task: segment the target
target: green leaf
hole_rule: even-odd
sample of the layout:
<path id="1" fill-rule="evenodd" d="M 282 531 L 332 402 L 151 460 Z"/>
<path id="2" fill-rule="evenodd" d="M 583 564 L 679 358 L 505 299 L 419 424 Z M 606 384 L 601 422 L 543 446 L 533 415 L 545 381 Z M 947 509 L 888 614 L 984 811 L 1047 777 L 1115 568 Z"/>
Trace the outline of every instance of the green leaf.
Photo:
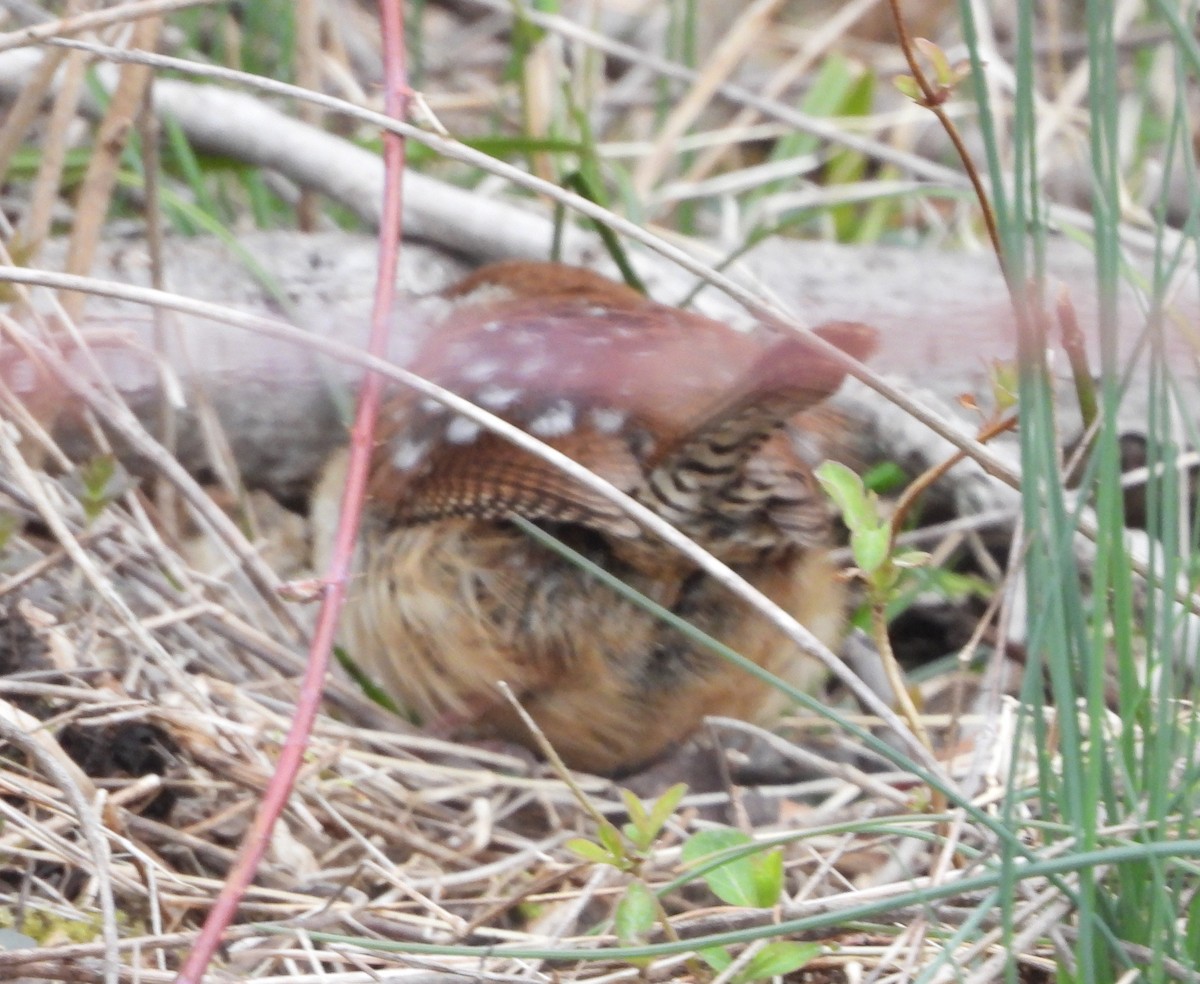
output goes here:
<path id="1" fill-rule="evenodd" d="M 1012 361 L 994 360 L 990 368 L 989 377 L 992 393 L 992 398 L 998 411 L 1002 412 L 1013 408 L 1017 403 L 1019 388 L 1019 373 L 1016 363 Z"/>
<path id="2" fill-rule="evenodd" d="M 566 848 L 585 860 L 594 863 L 611 864 L 613 860 L 612 856 L 600 845 L 592 841 L 582 838 L 575 838 L 566 842 Z"/>
<path id="3" fill-rule="evenodd" d="M 931 561 L 932 555 L 928 552 L 915 549 L 901 549 L 894 553 L 892 557 L 893 563 L 900 567 L 913 568 L 925 566 Z"/>
<path id="4" fill-rule="evenodd" d="M 726 948 L 718 946 L 706 948 L 698 951 L 699 957 L 710 967 L 719 973 L 727 968 L 733 962 L 733 957 Z"/>
<path id="5" fill-rule="evenodd" d="M 768 944 L 752 957 L 744 970 L 734 978 L 737 983 L 769 979 L 773 977 L 786 975 L 799 969 L 821 954 L 823 946 L 817 943 L 788 941 L 778 941 Z"/>
<path id="6" fill-rule="evenodd" d="M 630 817 L 631 823 L 639 830 L 644 830 L 648 824 L 649 816 L 642 801 L 628 789 L 623 788 L 618 791 Z"/>
<path id="7" fill-rule="evenodd" d="M 614 930 L 620 944 L 628 946 L 643 943 L 647 933 L 653 926 L 657 917 L 658 908 L 656 900 L 651 890 L 642 881 L 634 881 L 629 884 L 622 897 L 617 904 L 614 915 Z"/>
<path id="8" fill-rule="evenodd" d="M 103 495 L 104 490 L 112 481 L 117 470 L 116 458 L 111 455 L 100 455 L 93 458 L 80 468 L 80 476 L 86 491 L 97 498 Z"/>
<path id="9" fill-rule="evenodd" d="M 890 529 L 883 526 L 872 528 L 861 528 L 853 530 L 851 536 L 851 548 L 855 563 L 868 577 L 879 571 L 888 560 L 891 543 Z"/>
<path id="10" fill-rule="evenodd" d="M 923 99 L 923 95 L 919 86 L 915 79 L 909 75 L 898 75 L 893 78 L 893 83 L 896 89 L 903 95 L 913 101 L 919 102 Z"/>
<path id="11" fill-rule="evenodd" d="M 676 784 L 663 793 L 650 809 L 634 794 L 626 789 L 621 789 L 620 794 L 631 820 L 622 828 L 626 836 L 640 852 L 650 848 L 687 790 L 686 784 Z"/>
<path id="12" fill-rule="evenodd" d="M 82 506 L 88 520 L 94 520 L 112 502 L 135 486 L 136 482 L 113 455 L 98 455 L 81 465 L 64 479 L 64 484 Z"/>
<path id="13" fill-rule="evenodd" d="M 886 494 L 901 488 L 909 481 L 909 476 L 899 464 L 891 461 L 884 461 L 867 470 L 862 477 L 862 482 L 866 489 L 881 494 Z"/>
<path id="14" fill-rule="evenodd" d="M 681 860 L 685 866 L 693 867 L 712 859 L 717 855 L 735 848 L 745 846 L 753 843 L 752 839 L 741 831 L 727 827 L 715 827 L 693 834 L 681 847 Z"/>
<path id="15" fill-rule="evenodd" d="M 687 783 L 677 783 L 664 792 L 655 803 L 650 812 L 650 821 L 654 828 L 657 835 L 677 808 L 688 791 Z"/>
<path id="16" fill-rule="evenodd" d="M 600 842 L 609 853 L 615 864 L 626 856 L 625 846 L 618 828 L 606 821 L 598 827 L 597 834 Z"/>
<path id="17" fill-rule="evenodd" d="M 915 47 L 928 59 L 934 70 L 935 79 L 942 85 L 950 85 L 953 80 L 953 73 L 948 59 L 943 50 L 935 42 L 923 37 L 916 37 L 913 42 Z"/>
<path id="18" fill-rule="evenodd" d="M 753 855 L 748 859 L 751 863 L 757 907 L 769 908 L 778 902 L 782 893 L 784 874 L 783 856 L 780 848 Z"/>
<path id="19" fill-rule="evenodd" d="M 889 598 L 899 590 L 902 578 L 907 572 L 903 569 L 891 564 L 885 564 L 868 576 L 868 585 L 876 599 Z"/>
<path id="20" fill-rule="evenodd" d="M 730 905 L 758 908 L 763 907 L 757 872 L 758 855 L 737 856 L 717 867 L 704 872 L 701 876 L 711 891 L 724 902 Z M 682 846 L 681 859 L 686 865 L 696 865 L 726 851 L 753 844 L 752 838 L 742 832 L 731 828 L 715 828 L 697 833 Z M 771 878 L 772 873 L 769 869 L 766 877 Z M 767 905 L 774 905 L 774 897 Z"/>
<path id="21" fill-rule="evenodd" d="M 817 468 L 815 474 L 825 491 L 837 507 L 846 525 L 852 531 L 879 527 L 879 518 L 858 475 L 845 465 L 835 461 L 826 461 Z"/>

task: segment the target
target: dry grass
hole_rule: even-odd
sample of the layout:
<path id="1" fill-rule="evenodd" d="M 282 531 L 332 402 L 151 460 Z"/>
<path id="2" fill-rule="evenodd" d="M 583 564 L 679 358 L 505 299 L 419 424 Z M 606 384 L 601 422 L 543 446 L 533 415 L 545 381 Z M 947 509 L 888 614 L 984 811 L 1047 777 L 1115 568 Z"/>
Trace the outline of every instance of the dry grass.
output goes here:
<path id="1" fill-rule="evenodd" d="M 0 774 L 3 816 L 0 910 L 38 937 L 39 948 L 0 955 L 2 973 L 27 979 L 100 980 L 102 914 L 111 890 L 123 973 L 148 981 L 163 979 L 225 874 L 267 782 L 289 714 L 299 657 L 277 606 L 225 572 L 197 573 L 137 515 L 148 503 L 133 493 L 88 524 L 62 482 L 31 470 L 4 484 L 5 512 L 26 519 L 26 531 L 10 540 L 3 587 L 3 732 L 10 741 Z M 605 927 L 628 875 L 583 864 L 563 844 L 592 827 L 570 789 L 547 769 L 522 757 L 410 735 L 401 725 L 379 729 L 379 713 L 348 688 L 339 687 L 309 746 L 306 766 L 215 979 L 369 980 L 340 974 L 398 967 L 540 980 L 553 965 L 525 958 L 480 959 L 486 946 L 589 950 L 614 942 Z M 686 800 L 641 873 L 653 885 L 676 877 L 680 840 L 712 819 L 774 818 L 769 829 L 813 831 L 788 849 L 789 893 L 781 913 L 785 919 L 906 893 L 913 873 L 930 870 L 929 845 L 907 837 L 819 828 L 911 811 L 901 775 L 865 775 L 836 755 L 812 756 L 812 739 L 787 752 L 829 775 L 749 792 L 736 786 Z M 694 887 L 665 897 L 680 936 L 770 924 L 772 913 L 714 907 Z M 385 941 L 471 945 L 473 956 L 380 955 L 354 945 L 313 945 L 310 930 Z M 623 810 L 612 783 L 582 777 L 581 786 L 596 808 L 616 819 Z M 626 963 L 597 957 L 576 970 L 586 980 L 637 975 Z M 854 934 L 855 947 L 824 963 L 881 959 L 886 942 Z M 53 508 L 61 541 L 43 535 L 39 514 Z M 71 562 L 60 542 L 76 545 L 90 561 L 91 571 Z M 663 959 L 656 972 L 681 971 L 675 959 Z M 281 923 L 280 936 L 250 924 Z"/>

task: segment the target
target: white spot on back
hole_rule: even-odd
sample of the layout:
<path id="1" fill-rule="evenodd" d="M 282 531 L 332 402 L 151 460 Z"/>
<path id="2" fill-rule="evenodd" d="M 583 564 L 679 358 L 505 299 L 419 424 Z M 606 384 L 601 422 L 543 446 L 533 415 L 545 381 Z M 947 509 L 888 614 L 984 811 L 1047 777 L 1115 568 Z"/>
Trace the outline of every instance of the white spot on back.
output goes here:
<path id="1" fill-rule="evenodd" d="M 446 439 L 455 444 L 468 444 L 475 440 L 479 435 L 482 429 L 480 425 L 468 418 L 460 415 L 455 417 L 446 428 Z"/>
<path id="2" fill-rule="evenodd" d="M 476 383 L 486 382 L 496 375 L 501 368 L 501 363 L 494 359 L 478 359 L 467 364 L 462 371 L 462 378 L 466 381 Z"/>
<path id="3" fill-rule="evenodd" d="M 395 469 L 402 472 L 410 471 L 422 461 L 429 447 L 429 442 L 424 440 L 416 440 L 408 439 L 399 443 L 392 455 L 392 464 Z"/>
<path id="4" fill-rule="evenodd" d="M 480 390 L 475 397 L 475 401 L 481 406 L 492 411 L 501 411 L 512 405 L 520 396 L 522 391 L 515 387 L 507 387 L 491 384 Z"/>
<path id="5" fill-rule="evenodd" d="M 571 432 L 575 424 L 575 407 L 569 400 L 560 399 L 549 406 L 535 417 L 529 424 L 530 432 L 540 437 L 549 438 L 562 436 Z"/>
<path id="6" fill-rule="evenodd" d="M 622 428 L 626 419 L 626 412 L 613 408 L 595 408 L 590 411 L 591 421 L 597 430 L 604 434 L 617 434 Z"/>

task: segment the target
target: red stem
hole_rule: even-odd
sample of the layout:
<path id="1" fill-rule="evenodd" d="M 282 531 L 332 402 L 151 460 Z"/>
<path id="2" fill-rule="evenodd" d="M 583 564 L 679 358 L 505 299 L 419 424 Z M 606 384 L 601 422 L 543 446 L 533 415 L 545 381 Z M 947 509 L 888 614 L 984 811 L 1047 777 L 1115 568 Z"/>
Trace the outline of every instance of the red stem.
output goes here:
<path id="1" fill-rule="evenodd" d="M 363 380 L 351 437 L 350 460 L 332 559 L 324 581 L 324 594 L 311 641 L 308 662 L 291 725 L 280 752 L 278 763 L 239 855 L 176 980 L 176 984 L 198 984 L 252 880 L 269 844 L 272 830 L 291 793 L 321 701 L 338 619 L 345 599 L 364 498 L 375 427 L 382 396 L 383 379 L 370 371 Z M 385 190 L 379 242 L 379 263 L 368 352 L 381 358 L 386 354 L 402 228 L 402 179 L 405 163 L 405 140 L 395 133 L 384 132 Z M 385 69 L 385 112 L 394 119 L 406 119 L 410 91 L 407 80 L 401 0 L 379 0 Z"/>

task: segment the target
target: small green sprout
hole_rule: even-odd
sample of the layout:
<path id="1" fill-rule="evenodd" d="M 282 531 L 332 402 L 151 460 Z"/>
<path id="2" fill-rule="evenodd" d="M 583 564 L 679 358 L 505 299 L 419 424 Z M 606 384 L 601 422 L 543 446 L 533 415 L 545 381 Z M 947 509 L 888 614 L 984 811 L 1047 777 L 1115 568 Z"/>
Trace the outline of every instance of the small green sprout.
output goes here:
<path id="1" fill-rule="evenodd" d="M 992 360 L 988 373 L 996 416 L 1001 416 L 1004 412 L 1012 410 L 1018 405 L 1019 374 L 1016 362 L 1012 360 Z"/>
<path id="2" fill-rule="evenodd" d="M 89 523 L 95 520 L 109 505 L 136 485 L 136 481 L 113 455 L 97 455 L 79 467 L 64 479 L 64 485 L 81 505 Z"/>
<path id="3" fill-rule="evenodd" d="M 667 821 L 675 811 L 687 791 L 687 784 L 680 783 L 674 785 L 664 792 L 649 809 L 633 793 L 626 789 L 621 789 L 620 794 L 631 819 L 621 829 L 636 851 L 644 854 L 650 849 L 661 833 Z"/>
<path id="4" fill-rule="evenodd" d="M 627 872 L 633 872 L 638 869 L 687 791 L 687 786 L 683 783 L 672 786 L 649 807 L 628 790 L 622 788 L 620 792 L 630 819 L 620 830 L 610 822 L 602 818 L 597 824 L 596 839 L 576 838 L 567 842 L 566 847 L 585 860 L 595 863 L 607 864 Z"/>
<path id="5" fill-rule="evenodd" d="M 872 596 L 872 602 L 886 604 L 897 589 L 905 572 L 928 561 L 929 555 L 922 551 L 894 548 L 892 522 L 884 515 L 877 495 L 865 487 L 863 480 L 850 469 L 839 462 L 827 461 L 816 470 L 816 477 L 839 510 L 850 533 L 850 547 L 858 571 Z"/>
<path id="6" fill-rule="evenodd" d="M 921 53 L 929 63 L 933 70 L 931 85 L 933 92 L 932 97 L 926 95 L 917 79 L 910 75 L 900 75 L 893 78 L 894 85 L 902 94 L 923 106 L 930 107 L 945 103 L 962 80 L 970 74 L 970 64 L 962 61 L 952 66 L 945 53 L 937 44 L 925 38 L 918 37 L 913 40 L 913 44 Z"/>
<path id="7" fill-rule="evenodd" d="M 567 842 L 567 848 L 583 859 L 593 863 L 610 865 L 620 871 L 633 875 L 614 911 L 614 931 L 622 945 L 632 946 L 642 944 L 657 923 L 670 935 L 669 920 L 654 892 L 639 875 L 643 863 L 687 791 L 687 785 L 680 783 L 669 788 L 650 806 L 628 790 L 621 788 L 620 793 L 630 819 L 620 829 L 603 817 L 598 818 L 596 839 L 576 838 Z M 638 959 L 629 961 L 635 966 L 645 967 L 650 961 Z"/>
<path id="8" fill-rule="evenodd" d="M 930 558 L 926 552 L 895 548 L 893 520 L 885 516 L 877 495 L 865 487 L 861 478 L 842 463 L 827 461 L 816 470 L 817 479 L 838 508 L 849 531 L 851 551 L 857 568 L 856 574 L 864 583 L 871 615 L 872 635 L 885 672 L 894 692 L 895 703 L 903 713 L 914 733 L 928 749 L 931 745 L 892 649 L 888 632 L 888 609 L 891 602 L 900 596 L 905 578 L 912 568 L 926 564 Z"/>

